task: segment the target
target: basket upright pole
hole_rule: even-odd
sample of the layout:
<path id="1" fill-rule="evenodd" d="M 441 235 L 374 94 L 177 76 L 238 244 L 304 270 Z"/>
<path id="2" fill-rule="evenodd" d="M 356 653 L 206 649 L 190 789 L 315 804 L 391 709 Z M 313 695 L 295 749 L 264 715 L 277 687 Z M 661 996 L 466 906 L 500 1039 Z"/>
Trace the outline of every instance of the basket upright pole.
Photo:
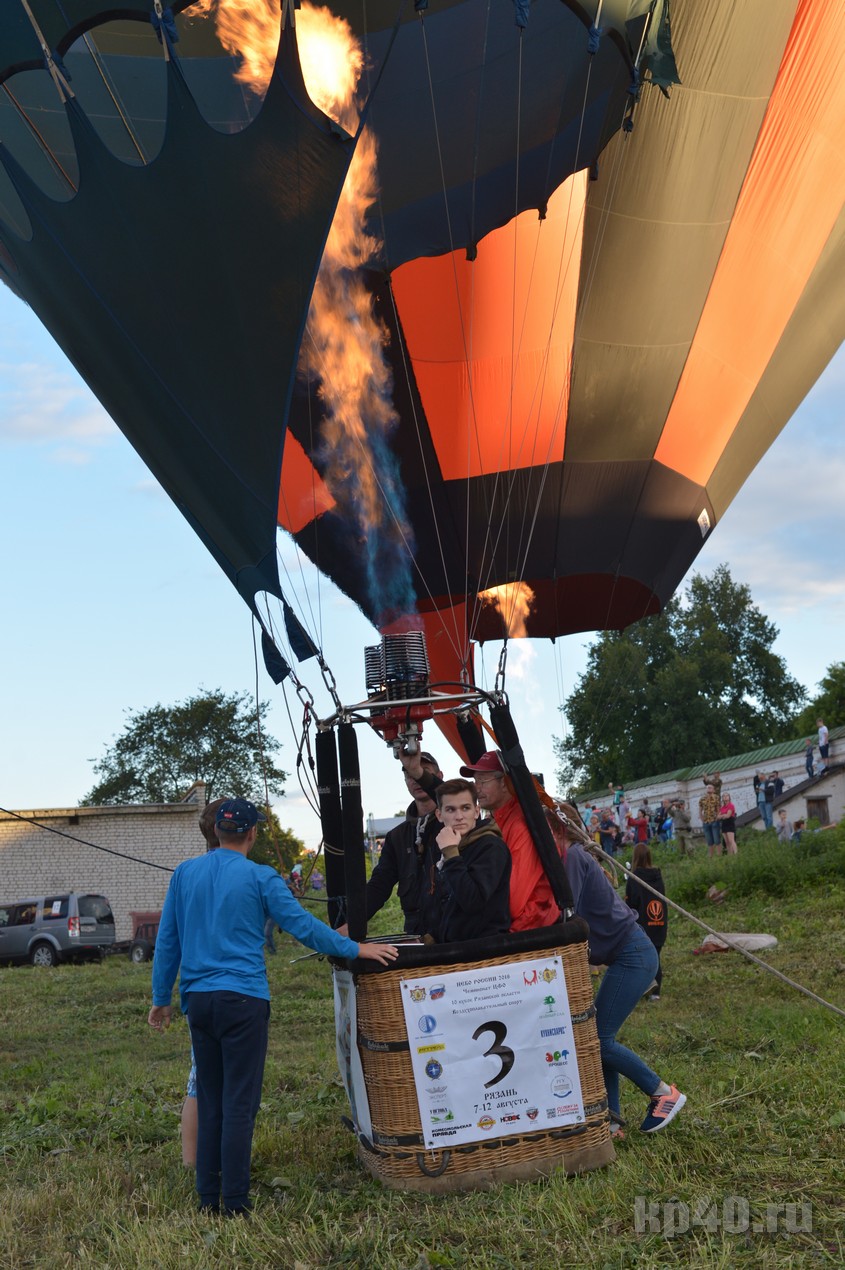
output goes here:
<path id="1" fill-rule="evenodd" d="M 364 841 L 364 825 L 357 740 L 353 723 L 341 723 L 338 727 L 338 745 L 340 764 L 340 780 L 348 926 L 350 938 L 359 941 L 365 938 L 367 930 L 366 907 L 366 875 Z"/>
<path id="2" fill-rule="evenodd" d="M 336 738 L 334 728 L 328 728 L 317 732 L 315 740 L 315 752 L 320 813 L 324 852 L 329 924 L 334 928 L 345 919 L 345 904 L 346 884 L 341 801 Z"/>

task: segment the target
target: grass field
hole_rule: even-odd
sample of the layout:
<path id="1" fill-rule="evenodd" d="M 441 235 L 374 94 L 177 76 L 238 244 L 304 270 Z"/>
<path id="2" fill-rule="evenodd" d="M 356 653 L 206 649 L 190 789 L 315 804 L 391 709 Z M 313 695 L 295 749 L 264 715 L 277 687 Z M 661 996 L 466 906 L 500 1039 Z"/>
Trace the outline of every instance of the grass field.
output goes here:
<path id="1" fill-rule="evenodd" d="M 181 1017 L 165 1036 L 152 1035 L 144 1022 L 150 1001 L 150 969 L 115 955 L 101 965 L 0 969 L 0 1187 L 0 1265 L 14 1270 L 68 1267 L 254 1267 L 394 1270 L 592 1267 L 788 1267 L 845 1264 L 845 1094 L 842 1061 L 845 1021 L 802 997 L 734 954 L 693 957 L 702 933 L 672 914 L 662 1001 L 640 1005 L 621 1036 L 689 1095 L 688 1106 L 665 1132 L 646 1137 L 632 1128 L 611 1167 L 577 1178 L 562 1177 L 445 1199 L 389 1192 L 363 1175 L 340 1116 L 346 1109 L 335 1066 L 330 972 L 323 961 L 290 962 L 302 949 L 283 937 L 269 967 L 273 1006 L 270 1047 L 254 1150 L 255 1215 L 250 1223 L 200 1216 L 195 1211 L 191 1175 L 181 1166 L 177 1124 L 188 1064 L 189 1033 Z M 775 966 L 845 1009 L 845 834 L 839 830 L 819 836 L 798 856 L 767 842 L 741 846 L 736 862 L 660 860 L 670 893 L 720 929 L 766 931 L 779 937 L 779 947 L 764 955 Z M 623 1081 L 623 1109 L 635 1127 L 645 1108 L 641 1094 Z M 728 900 L 715 912 L 702 897 L 714 879 L 729 886 Z M 383 930 L 398 929 L 397 910 L 382 913 Z"/>

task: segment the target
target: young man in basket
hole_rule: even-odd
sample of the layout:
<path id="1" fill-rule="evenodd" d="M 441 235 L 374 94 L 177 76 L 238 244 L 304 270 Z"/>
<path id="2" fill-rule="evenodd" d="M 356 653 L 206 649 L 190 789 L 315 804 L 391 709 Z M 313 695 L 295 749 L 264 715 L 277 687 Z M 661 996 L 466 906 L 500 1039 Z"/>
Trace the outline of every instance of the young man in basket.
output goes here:
<path id="1" fill-rule="evenodd" d="M 440 828 L 436 838 L 439 859 L 431 861 L 421 894 L 421 925 L 424 939 L 439 943 L 498 936 L 508 933 L 511 919 L 509 906 L 511 858 L 498 826 L 491 820 L 479 821 L 478 796 L 474 784 L 464 778 L 443 782 L 436 790 L 437 802 L 436 818 Z"/>

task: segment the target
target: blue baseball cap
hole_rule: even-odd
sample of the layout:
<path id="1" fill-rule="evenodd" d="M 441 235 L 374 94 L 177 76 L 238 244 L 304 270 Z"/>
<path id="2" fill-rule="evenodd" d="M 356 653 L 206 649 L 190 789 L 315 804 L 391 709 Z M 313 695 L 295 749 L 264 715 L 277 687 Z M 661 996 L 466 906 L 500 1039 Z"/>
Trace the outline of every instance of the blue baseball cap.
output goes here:
<path id="1" fill-rule="evenodd" d="M 216 826 L 222 827 L 225 832 L 238 833 L 245 833 L 260 821 L 265 822 L 266 818 L 251 801 L 241 798 L 224 801 L 218 809 L 215 821 Z"/>

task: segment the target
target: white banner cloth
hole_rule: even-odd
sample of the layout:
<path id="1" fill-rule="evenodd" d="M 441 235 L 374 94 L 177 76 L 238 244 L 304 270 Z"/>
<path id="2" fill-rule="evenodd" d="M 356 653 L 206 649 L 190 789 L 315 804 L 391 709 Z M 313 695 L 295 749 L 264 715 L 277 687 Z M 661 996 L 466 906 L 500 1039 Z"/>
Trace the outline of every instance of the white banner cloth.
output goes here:
<path id="1" fill-rule="evenodd" d="M 434 1149 L 583 1122 L 584 1109 L 561 957 L 554 956 L 430 977 L 409 977 L 400 984 L 425 1146 Z"/>

